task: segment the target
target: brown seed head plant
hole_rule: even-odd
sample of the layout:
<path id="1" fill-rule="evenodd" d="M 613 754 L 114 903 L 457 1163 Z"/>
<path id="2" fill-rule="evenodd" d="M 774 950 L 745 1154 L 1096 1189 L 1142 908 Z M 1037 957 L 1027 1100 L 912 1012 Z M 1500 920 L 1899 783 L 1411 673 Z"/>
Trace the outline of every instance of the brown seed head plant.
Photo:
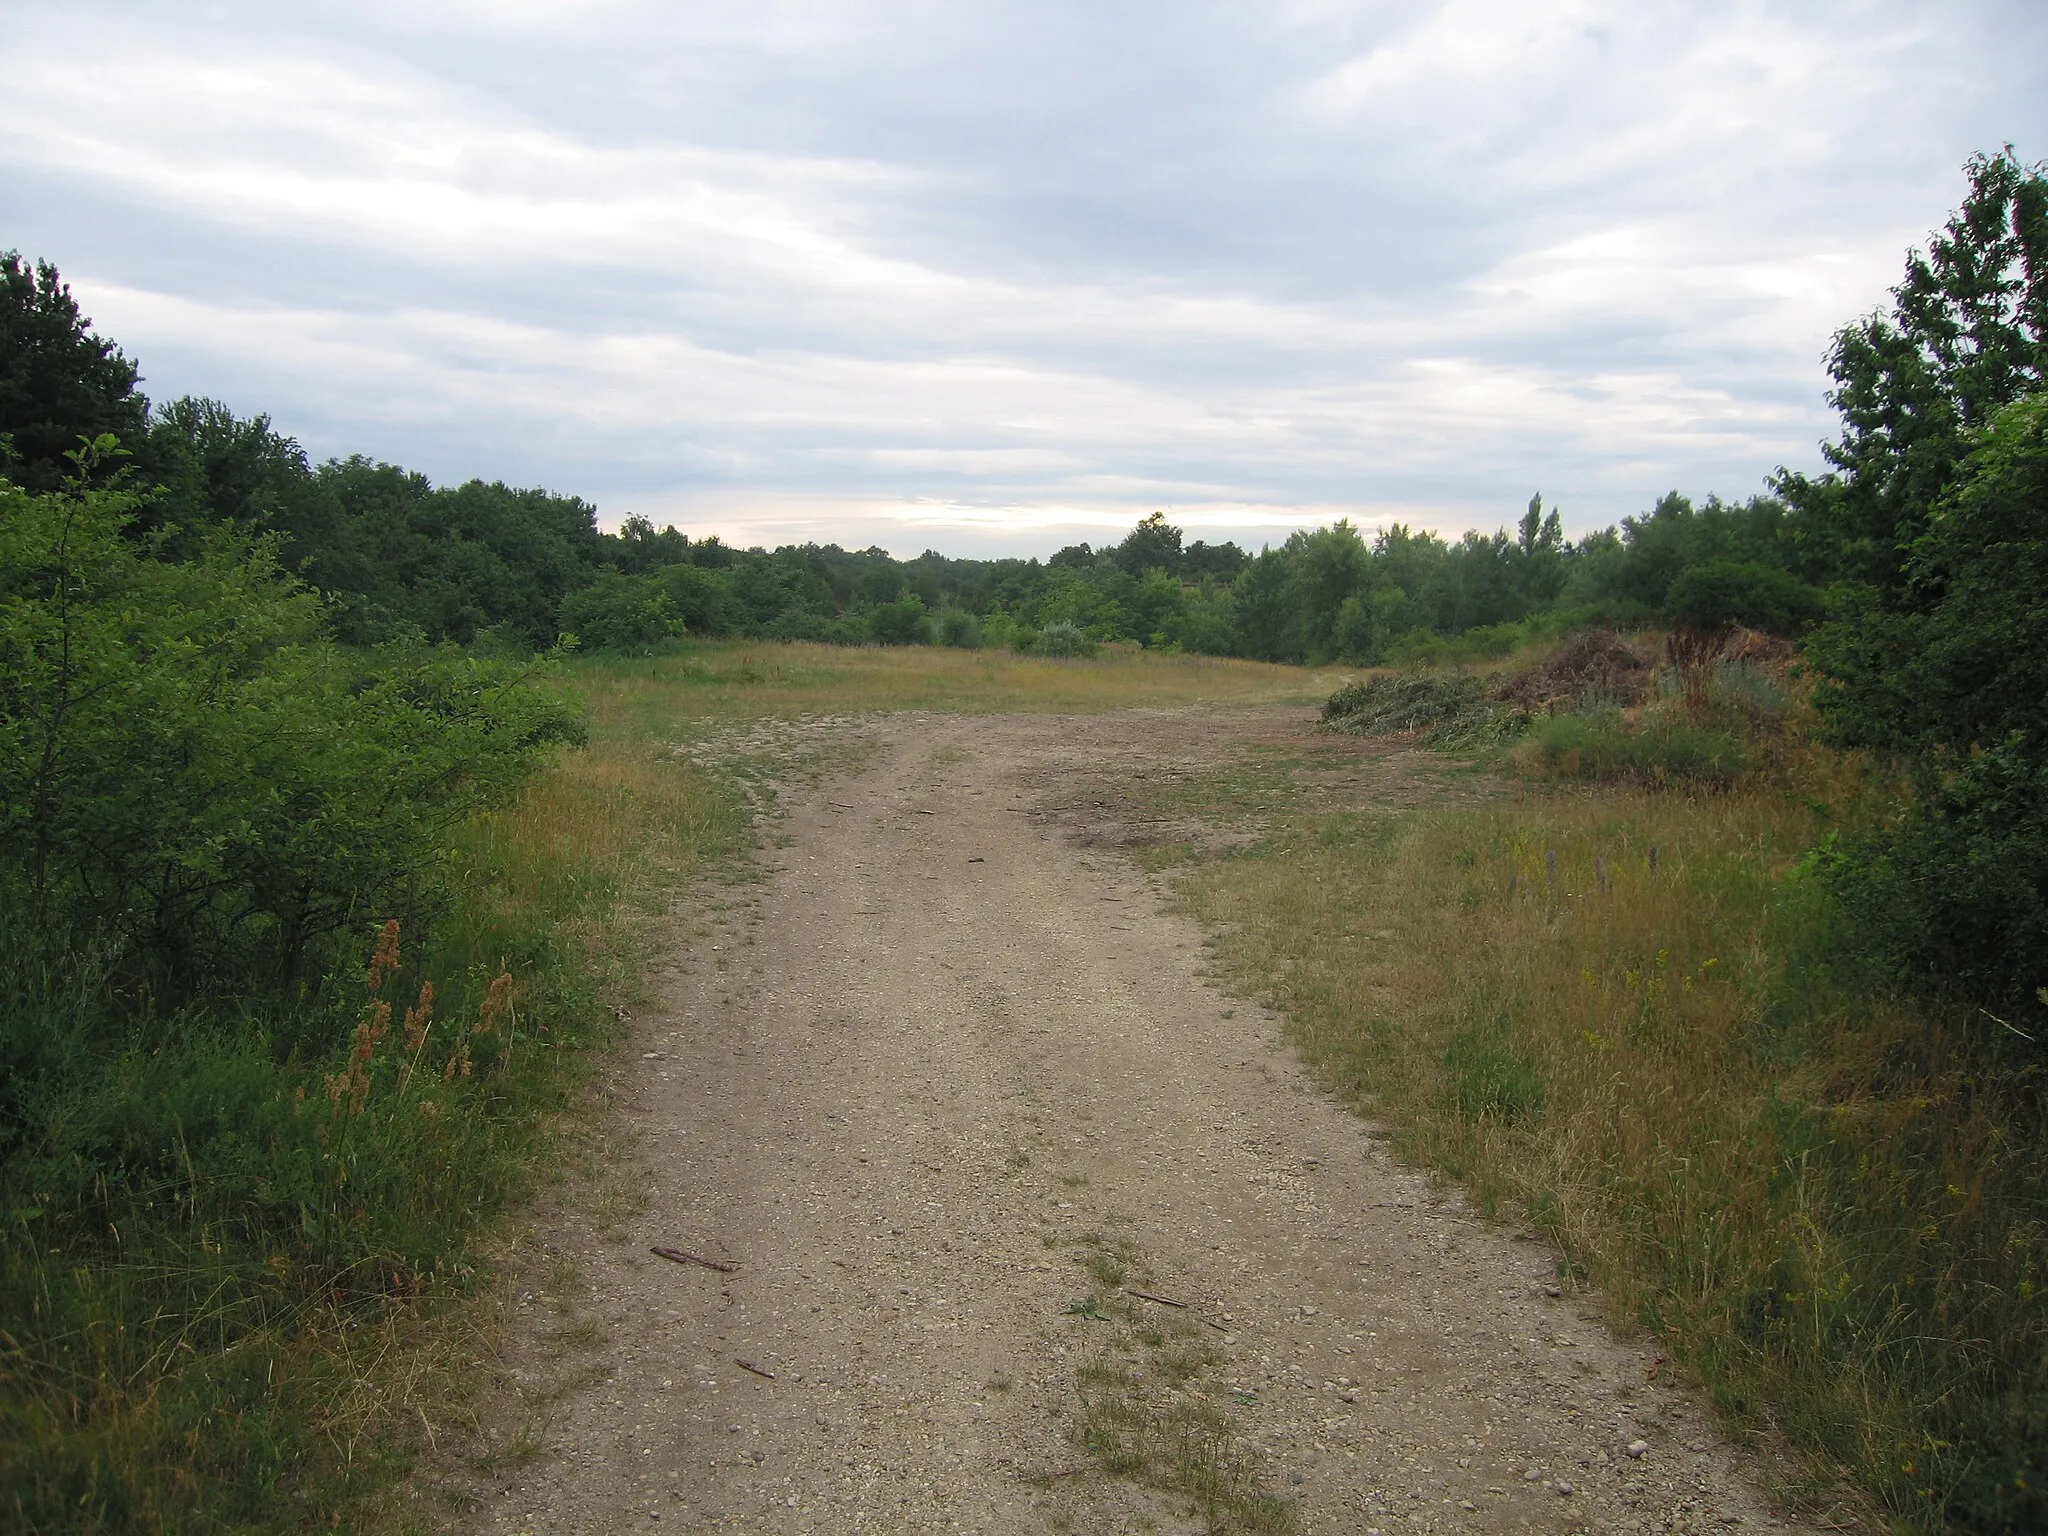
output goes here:
<path id="1" fill-rule="evenodd" d="M 378 941 L 369 965 L 368 978 L 369 989 L 373 994 L 380 991 L 386 981 L 400 966 L 399 936 L 400 926 L 396 918 L 386 921 L 381 929 Z"/>

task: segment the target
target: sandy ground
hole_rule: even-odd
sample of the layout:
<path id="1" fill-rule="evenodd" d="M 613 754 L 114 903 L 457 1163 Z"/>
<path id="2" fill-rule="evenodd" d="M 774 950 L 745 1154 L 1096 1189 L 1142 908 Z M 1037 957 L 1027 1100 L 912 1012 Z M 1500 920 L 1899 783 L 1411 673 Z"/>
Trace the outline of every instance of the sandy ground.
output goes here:
<path id="1" fill-rule="evenodd" d="M 1121 1369 L 1162 1415 L 1198 1408 L 1229 1417 L 1216 1462 L 1286 1503 L 1300 1532 L 1748 1530 L 1779 1527 L 1754 1487 L 1755 1469 L 1716 1435 L 1649 1351 L 1608 1331 L 1594 1298 L 1558 1286 L 1554 1254 L 1390 1160 L 1370 1127 L 1314 1087 L 1271 1018 L 1209 977 L 1201 931 L 1124 855 L 1085 791 L 1102 777 L 1177 770 L 1306 726 L 1301 712 L 1237 709 L 1064 717 L 902 717 L 879 728 L 868 762 L 790 807 L 764 881 L 711 932 L 684 938 L 617 1085 L 617 1110 L 638 1148 L 619 1180 L 642 1195 L 626 1213 L 566 1210 L 536 1218 L 502 1356 L 499 1468 L 465 1525 L 475 1532 L 1108 1532 L 1210 1528 L 1171 1476 L 1111 1476 L 1077 1439 L 1084 1397 Z M 729 1271 L 653 1256 L 656 1244 L 733 1266 Z"/>

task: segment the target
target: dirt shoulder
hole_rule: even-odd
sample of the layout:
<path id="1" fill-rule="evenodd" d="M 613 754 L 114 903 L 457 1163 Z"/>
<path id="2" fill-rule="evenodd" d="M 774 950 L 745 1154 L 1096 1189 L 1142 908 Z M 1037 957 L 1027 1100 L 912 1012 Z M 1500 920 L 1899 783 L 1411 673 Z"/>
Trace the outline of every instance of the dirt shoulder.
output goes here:
<path id="1" fill-rule="evenodd" d="M 1301 710 L 1208 709 L 1085 716 L 895 717 L 862 767 L 789 809 L 764 882 L 712 932 L 683 941 L 618 1083 L 617 1111 L 639 1148 L 619 1179 L 641 1196 L 629 1212 L 569 1211 L 538 1222 L 504 1338 L 495 1466 L 466 1525 L 478 1531 L 601 1532 L 641 1527 L 772 1532 L 1296 1529 L 1311 1532 L 1775 1529 L 1743 1463 L 1642 1350 L 1609 1334 L 1589 1297 L 1557 1292 L 1553 1253 L 1473 1214 L 1388 1157 L 1370 1127 L 1315 1088 L 1278 1023 L 1209 976 L 1202 933 L 1125 854 L 1088 784 L 1197 770 L 1306 727 Z M 657 1258 L 657 1244 L 733 1268 Z"/>

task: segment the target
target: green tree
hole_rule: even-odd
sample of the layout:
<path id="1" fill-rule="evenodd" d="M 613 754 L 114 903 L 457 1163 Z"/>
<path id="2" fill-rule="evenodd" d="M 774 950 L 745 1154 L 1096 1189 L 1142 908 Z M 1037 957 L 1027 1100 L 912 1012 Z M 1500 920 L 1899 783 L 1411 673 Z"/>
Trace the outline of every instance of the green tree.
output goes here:
<path id="1" fill-rule="evenodd" d="M 2048 374 L 2048 172 L 2020 164 L 2009 145 L 2000 155 L 1974 157 L 1967 166 L 1969 194 L 1925 252 L 1911 252 L 1889 314 L 1869 316 L 1838 333 L 1827 363 L 1843 433 L 1823 449 L 1833 470 L 1818 478 L 1781 471 L 1777 487 L 1796 512 L 1812 573 L 1893 595 L 1904 583 L 1905 550 L 1916 540 L 1968 449 L 1970 433 L 1982 429 L 2002 406 L 2041 387 Z"/>
<path id="2" fill-rule="evenodd" d="M 1159 569 L 1178 576 L 1183 556 L 1181 530 L 1167 522 L 1163 512 L 1155 511 L 1142 519 L 1117 547 L 1112 557 L 1117 567 L 1131 577 L 1142 577 L 1148 570 Z"/>
<path id="3" fill-rule="evenodd" d="M 1868 930 L 1923 986 L 1974 1000 L 2048 1052 L 2048 834 L 2048 392 L 2005 406 L 1974 439 L 1953 490 L 1939 501 L 1904 557 L 1898 602 L 1865 608 L 1858 623 L 1836 622 L 1815 639 L 1813 654 L 1834 679 L 1824 698 L 1836 735 L 1905 761 L 1916 783 L 1913 798 L 1893 824 L 1848 846 L 1831 864 L 1835 880 Z"/>
<path id="4" fill-rule="evenodd" d="M 70 471 L 69 454 L 106 433 L 132 448 L 142 436 L 148 402 L 137 392 L 138 370 L 112 343 L 97 337 L 55 267 L 45 260 L 29 265 L 14 251 L 0 252 L 0 473 L 27 489 L 42 492 L 59 488 Z"/>

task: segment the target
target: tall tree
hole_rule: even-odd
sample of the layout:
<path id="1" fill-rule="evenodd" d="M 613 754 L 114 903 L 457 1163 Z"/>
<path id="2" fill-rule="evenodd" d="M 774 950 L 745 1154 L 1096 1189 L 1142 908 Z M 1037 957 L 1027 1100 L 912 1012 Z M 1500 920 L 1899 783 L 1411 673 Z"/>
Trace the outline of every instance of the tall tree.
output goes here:
<path id="1" fill-rule="evenodd" d="M 1813 574 L 1873 589 L 1882 604 L 1904 595 L 1904 551 L 1924 530 L 1929 512 L 1953 480 L 1973 432 L 1984 428 L 1999 409 L 2048 380 L 2048 167 L 2022 165 L 2009 146 L 1997 156 L 1976 156 L 1968 163 L 1969 195 L 1924 252 L 1909 253 L 1904 280 L 1893 291 L 1892 314 L 1869 316 L 1838 333 L 1827 362 L 1842 435 L 1823 449 L 1833 471 L 1817 478 L 1781 471 L 1777 485 L 1798 516 Z"/>
<path id="2" fill-rule="evenodd" d="M 62 484 L 70 468 L 66 455 L 110 432 L 131 447 L 142 435 L 148 402 L 137 392 L 138 370 L 112 343 L 97 337 L 55 267 L 47 261 L 25 262 L 16 251 L 0 252 L 0 473 L 32 492 L 46 492 Z"/>

